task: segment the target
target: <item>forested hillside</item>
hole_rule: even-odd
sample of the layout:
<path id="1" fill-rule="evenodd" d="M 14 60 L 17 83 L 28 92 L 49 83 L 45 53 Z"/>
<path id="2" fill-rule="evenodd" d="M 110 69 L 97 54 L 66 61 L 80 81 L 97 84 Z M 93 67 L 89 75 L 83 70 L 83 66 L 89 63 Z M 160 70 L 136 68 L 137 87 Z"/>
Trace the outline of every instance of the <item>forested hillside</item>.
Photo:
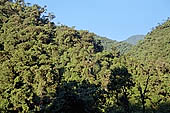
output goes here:
<path id="1" fill-rule="evenodd" d="M 145 35 L 134 35 L 125 40 L 121 41 L 112 40 L 105 37 L 103 37 L 95 35 L 94 38 L 95 40 L 100 41 L 101 45 L 103 46 L 104 50 L 108 51 L 112 51 L 113 47 L 114 48 L 118 49 L 116 50 L 119 51 L 121 55 L 128 53 L 128 50 L 129 52 L 132 48 L 134 46 L 140 41 L 144 40 Z"/>
<path id="2" fill-rule="evenodd" d="M 108 51 L 112 51 L 112 47 L 119 42 L 115 41 L 117 40 L 112 40 L 105 37 L 103 37 L 95 35 L 94 38 L 95 40 L 100 42 L 100 43 L 103 47 L 104 50 Z"/>
<path id="3" fill-rule="evenodd" d="M 136 89 L 140 90 L 141 95 L 145 101 L 143 101 L 143 107 L 144 105 L 147 107 L 151 107 L 151 109 L 156 108 L 154 111 L 155 112 L 167 113 L 170 112 L 169 106 L 170 96 L 170 21 L 169 19 L 160 25 L 155 27 L 152 31 L 147 34 L 144 40 L 139 43 L 134 47 L 133 47 L 127 55 L 125 59 L 129 62 L 130 61 L 134 63 L 130 64 L 126 64 L 129 65 L 129 71 L 130 69 L 132 75 L 137 75 L 136 78 L 136 82 L 137 84 Z M 165 108 L 162 108 L 161 107 L 163 106 L 160 104 L 163 104 Z M 137 66 L 131 66 L 135 64 Z M 134 67 L 136 70 L 138 71 L 134 71 Z M 161 108 L 159 111 L 157 108 Z M 143 92 L 142 90 L 143 87 Z"/>
<path id="4" fill-rule="evenodd" d="M 134 54 L 132 55 L 138 58 L 139 59 L 147 61 L 145 62 L 151 61 L 156 62 L 161 60 L 162 64 L 163 62 L 169 64 L 170 64 L 170 55 L 169 57 L 170 49 L 170 20 L 169 20 L 164 23 L 164 24 L 157 26 L 154 30 L 147 34 L 147 35 L 144 40 L 145 41 L 141 41 L 132 51 L 134 51 L 130 53 Z"/>
<path id="5" fill-rule="evenodd" d="M 144 40 L 145 35 L 134 35 L 125 40 L 123 41 L 128 43 L 130 44 L 135 45 L 141 40 Z"/>
<path id="6" fill-rule="evenodd" d="M 170 111 L 170 38 L 170 19 L 161 25 L 157 26 L 154 30 L 147 34 L 146 38 L 130 50 L 126 51 L 126 54 L 122 54 L 119 48 L 121 45 L 108 42 L 106 44 L 112 45 L 111 49 L 107 49 L 103 44 L 101 40 L 96 39 L 96 34 L 83 30 L 77 30 L 71 27 L 64 25 L 54 25 L 56 24 L 50 21 L 56 16 L 45 13 L 46 9 L 37 5 L 30 5 L 21 0 L 18 0 L 11 2 L 11 0 L 1 0 L 0 3 L 0 82 L 0 113 L 169 113 Z"/>
<path id="7" fill-rule="evenodd" d="M 100 44 L 104 47 L 102 48 L 106 51 L 112 52 L 111 51 L 115 49 L 120 53 L 120 55 L 126 54 L 129 50 L 130 52 L 130 50 L 134 45 L 131 44 L 124 41 L 118 42 L 119 41 L 109 39 L 105 37 L 101 37 L 96 35 L 94 37 L 95 40 L 100 42 Z"/>

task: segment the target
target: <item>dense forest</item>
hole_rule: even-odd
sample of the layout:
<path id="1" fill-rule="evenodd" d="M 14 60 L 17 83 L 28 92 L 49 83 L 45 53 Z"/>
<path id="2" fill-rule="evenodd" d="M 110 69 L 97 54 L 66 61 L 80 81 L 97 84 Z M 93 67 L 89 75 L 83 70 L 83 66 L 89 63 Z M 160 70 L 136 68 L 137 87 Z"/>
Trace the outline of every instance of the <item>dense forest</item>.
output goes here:
<path id="1" fill-rule="evenodd" d="M 170 113 L 170 20 L 168 19 L 162 24 L 157 26 L 145 36 L 144 40 L 140 41 L 137 45 L 133 45 L 123 42 L 109 41 L 90 32 L 85 30 L 77 30 L 73 27 L 69 27 L 65 25 L 55 25 L 55 23 L 51 21 L 55 16 L 50 13 L 46 13 L 46 8 L 26 3 L 22 0 L 17 0 L 13 1 L 9 0 L 0 0 L 0 113 Z"/>

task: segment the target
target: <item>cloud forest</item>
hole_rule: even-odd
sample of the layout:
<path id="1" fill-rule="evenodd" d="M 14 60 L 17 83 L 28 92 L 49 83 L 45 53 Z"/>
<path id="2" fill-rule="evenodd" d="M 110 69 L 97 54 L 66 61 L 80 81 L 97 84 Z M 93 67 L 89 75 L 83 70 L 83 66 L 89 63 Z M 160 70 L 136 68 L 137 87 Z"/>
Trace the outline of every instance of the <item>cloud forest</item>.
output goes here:
<path id="1" fill-rule="evenodd" d="M 46 14 L 46 8 L 35 4 L 31 5 L 21 0 L 12 1 L 10 0 L 0 0 L 0 113 L 170 113 L 170 19 L 168 19 L 163 23 L 157 26 L 145 36 L 143 40 L 139 41 L 136 45 L 125 42 L 118 42 L 104 38 L 85 30 L 76 30 L 75 28 L 64 25 L 57 25 L 51 21 L 55 16 L 50 13 Z"/>

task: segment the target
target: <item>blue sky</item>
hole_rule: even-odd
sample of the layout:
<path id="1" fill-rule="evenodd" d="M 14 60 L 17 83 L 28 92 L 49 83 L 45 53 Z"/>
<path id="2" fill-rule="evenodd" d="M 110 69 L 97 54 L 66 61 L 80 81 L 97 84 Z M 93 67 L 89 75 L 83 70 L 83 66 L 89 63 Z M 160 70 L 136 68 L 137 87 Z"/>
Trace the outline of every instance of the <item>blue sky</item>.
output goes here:
<path id="1" fill-rule="evenodd" d="M 53 15 L 54 13 L 56 17 L 54 20 L 55 23 L 59 22 L 66 25 L 71 26 L 75 26 L 77 30 L 78 29 L 81 29 L 88 30 L 97 34 L 101 36 L 104 36 L 114 40 L 118 40 L 118 41 L 126 39 L 130 36 L 138 34 L 147 34 L 147 32 L 151 31 L 152 27 L 154 27 L 160 23 L 164 22 L 169 16 L 170 18 L 170 0 L 24 0 L 29 3 L 33 4 L 35 3 L 40 5 L 41 6 L 47 5 L 47 11 L 49 12 L 53 12 Z"/>

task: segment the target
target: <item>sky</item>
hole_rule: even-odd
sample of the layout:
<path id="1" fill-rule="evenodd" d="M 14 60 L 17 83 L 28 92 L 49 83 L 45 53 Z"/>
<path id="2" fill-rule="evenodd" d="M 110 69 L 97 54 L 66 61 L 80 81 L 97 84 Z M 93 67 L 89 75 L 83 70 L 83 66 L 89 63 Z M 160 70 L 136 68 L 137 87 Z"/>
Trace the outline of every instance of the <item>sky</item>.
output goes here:
<path id="1" fill-rule="evenodd" d="M 158 23 L 163 23 L 169 16 L 170 18 L 170 0 L 24 0 L 32 4 L 37 4 L 41 6 L 47 5 L 47 12 L 53 13 L 56 17 L 53 21 L 57 24 L 58 22 L 65 25 L 70 26 L 70 27 L 75 26 L 76 29 L 81 29 L 96 33 L 98 35 L 109 38 L 115 40 L 121 41 L 124 40 L 133 35 L 144 35 L 151 31 L 152 28 L 158 25 Z"/>

